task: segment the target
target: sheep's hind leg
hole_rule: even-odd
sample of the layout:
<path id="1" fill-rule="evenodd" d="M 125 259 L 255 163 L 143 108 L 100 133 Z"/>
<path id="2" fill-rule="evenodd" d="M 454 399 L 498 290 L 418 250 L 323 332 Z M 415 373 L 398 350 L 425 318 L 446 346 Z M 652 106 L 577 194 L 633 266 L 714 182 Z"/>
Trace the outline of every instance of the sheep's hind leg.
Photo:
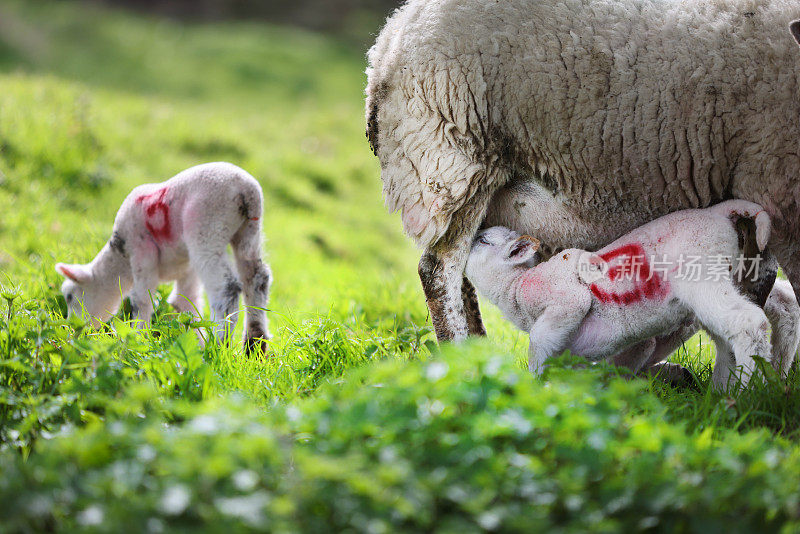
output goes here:
<path id="1" fill-rule="evenodd" d="M 191 258 L 191 263 L 203 284 L 208 296 L 211 313 L 211 320 L 216 324 L 215 333 L 219 339 L 226 339 L 235 326 L 238 318 L 238 312 L 239 296 L 242 291 L 242 285 L 234 272 L 227 254 L 224 250 L 202 253 Z"/>
<path id="2" fill-rule="evenodd" d="M 646 362 L 650 360 L 652 354 L 656 346 L 656 342 L 655 338 L 649 338 L 636 344 L 621 352 L 613 356 L 610 360 L 615 366 L 624 367 L 630 370 L 633 374 L 637 374 L 644 367 Z"/>
<path id="3" fill-rule="evenodd" d="M 269 298 L 269 291 L 272 279 L 271 270 L 261 259 L 261 234 L 259 222 L 250 220 L 245 223 L 232 239 L 232 247 L 238 271 L 241 278 L 244 291 L 245 312 L 244 345 L 245 352 L 249 354 L 257 349 L 266 352 L 266 342 L 272 337 L 269 331 L 266 310 Z"/>
<path id="4" fill-rule="evenodd" d="M 731 381 L 734 374 L 736 360 L 733 352 L 727 341 L 713 334 L 710 334 L 715 346 L 715 361 L 712 373 L 712 383 L 715 388 L 720 391 L 726 391 L 734 385 Z"/>
<path id="5" fill-rule="evenodd" d="M 427 251 L 422 257 L 419 264 L 419 274 L 434 328 L 439 342 L 448 341 L 461 341 L 471 334 L 478 335 L 485 335 L 474 287 L 463 275 L 471 244 L 472 234 L 462 239 L 461 245 L 442 252 Z"/>
<path id="6" fill-rule="evenodd" d="M 202 315 L 203 305 L 202 285 L 198 276 L 194 270 L 190 268 L 185 274 L 176 280 L 174 287 L 167 300 L 167 301 L 178 313 L 187 313 L 199 319 Z M 205 345 L 206 340 L 201 330 L 196 329 L 195 333 L 201 346 Z"/>
<path id="7" fill-rule="evenodd" d="M 746 298 L 738 293 L 732 285 L 715 284 L 689 283 L 681 291 L 681 298 L 694 312 L 699 322 L 713 337 L 718 349 L 717 365 L 722 365 L 718 371 L 716 365 L 712 379 L 715 386 L 727 390 L 730 380 L 721 355 L 728 347 L 733 351 L 735 365 L 741 367 L 741 381 L 743 386 L 747 384 L 756 368 L 754 354 L 771 359 L 771 348 L 768 336 L 768 320 L 763 310 Z"/>

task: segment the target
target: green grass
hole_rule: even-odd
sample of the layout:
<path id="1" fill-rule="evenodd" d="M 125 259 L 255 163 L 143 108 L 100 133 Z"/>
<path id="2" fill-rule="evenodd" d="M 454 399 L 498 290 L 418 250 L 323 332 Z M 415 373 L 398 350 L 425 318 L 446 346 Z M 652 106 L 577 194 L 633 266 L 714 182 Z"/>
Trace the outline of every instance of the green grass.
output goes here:
<path id="1" fill-rule="evenodd" d="M 695 388 L 672 389 L 656 380 L 614 378 L 621 370 L 556 368 L 547 380 L 535 380 L 523 372 L 528 338 L 503 321 L 496 309 L 483 305 L 490 340 L 437 354 L 416 272 L 418 253 L 402 233 L 398 217 L 384 212 L 378 167 L 363 137 L 364 52 L 332 37 L 261 24 L 186 25 L 71 3 L 7 1 L 0 3 L 0 371 L 0 511 L 12 519 L 0 531 L 89 528 L 102 507 L 100 530 L 130 529 L 130 518 L 152 517 L 155 527 L 253 527 L 252 519 L 223 513 L 238 490 L 236 474 L 243 468 L 259 478 L 245 493 L 270 497 L 258 512 L 275 518 L 274 528 L 315 530 L 321 521 L 355 529 L 485 528 L 521 512 L 519 496 L 503 487 L 503 475 L 514 471 L 507 441 L 476 437 L 461 453 L 499 460 L 488 473 L 461 471 L 455 458 L 420 454 L 442 439 L 496 431 L 505 424 L 468 407 L 483 395 L 520 413 L 545 434 L 549 457 L 534 440 L 514 444 L 533 463 L 551 462 L 536 475 L 558 481 L 531 520 L 545 528 L 586 530 L 591 512 L 604 530 L 629 529 L 676 513 L 675 528 L 699 528 L 690 515 L 707 513 L 713 502 L 681 482 L 670 483 L 668 466 L 679 466 L 687 481 L 699 473 L 733 503 L 752 504 L 737 530 L 762 519 L 771 530 L 798 514 L 789 486 L 796 483 L 800 410 L 800 376 L 794 372 L 785 385 L 774 379 L 733 399 L 709 390 L 711 354 L 704 336 L 693 339 L 672 360 L 689 366 L 699 378 Z M 152 329 L 139 333 L 119 318 L 100 333 L 66 318 L 55 261 L 88 262 L 108 238 L 116 207 L 135 184 L 162 180 L 191 165 L 212 160 L 229 160 L 256 175 L 264 189 L 266 247 L 275 277 L 269 315 L 275 337 L 265 358 L 245 358 L 237 338 L 227 345 L 198 346 L 192 330 L 204 325 L 174 314 L 161 297 Z M 667 496 L 662 510 L 641 511 L 642 502 L 632 497 L 616 513 L 598 512 L 627 479 L 647 497 L 647 462 L 656 462 L 652 484 Z M 474 380 L 447 382 L 453 391 L 421 386 L 430 360 L 442 358 Z M 218 433 L 201 438 L 190 424 L 205 413 L 229 419 L 235 440 Z M 178 514 L 165 513 L 163 499 L 171 484 L 200 492 Z M 525 386 L 479 381 L 488 354 L 503 361 L 502 368 Z M 417 418 L 440 400 L 452 426 L 429 435 Z M 626 454 L 609 450 L 591 455 L 579 446 L 595 432 L 606 433 Z M 399 461 L 372 474 L 378 446 L 390 448 Z M 144 446 L 160 453 L 155 465 L 135 460 Z M 717 526 L 729 520 L 727 504 L 708 523 Z M 776 498 L 772 505 L 752 498 L 756 489 Z M 128 485 L 115 486 L 115 470 L 126 470 Z M 447 492 L 479 496 L 462 501 L 438 495 Z M 329 503 L 341 489 L 340 516 Z M 551 406 L 557 407 L 560 417 L 541 417 Z M 436 472 L 452 487 L 437 486 Z M 342 432 L 335 440 L 322 427 Z M 769 479 L 759 462 L 770 464 Z"/>
<path id="2" fill-rule="evenodd" d="M 23 463 L 7 455 L 0 457 L 0 512 L 9 531 L 53 529 L 111 532 L 167 529 L 186 532 L 201 527 L 213 532 L 264 530 L 279 532 L 420 532 L 424 531 L 627 532 L 649 529 L 685 532 L 736 532 L 795 531 L 799 529 L 797 479 L 800 474 L 800 450 L 764 431 L 741 434 L 727 429 L 715 440 L 711 431 L 695 433 L 667 420 L 666 411 L 641 382 L 623 380 L 605 366 L 575 372 L 567 367 L 550 370 L 548 387 L 542 387 L 503 353 L 484 343 L 448 350 L 433 362 L 383 362 L 350 374 L 347 380 L 323 386 L 317 396 L 266 411 L 237 399 L 207 401 L 190 407 L 165 399 L 146 387 L 133 390 L 125 405 L 148 415 L 159 409 L 169 411 L 173 421 L 167 426 L 155 416 L 121 418 L 107 425 L 92 423 L 42 444 L 41 450 Z"/>

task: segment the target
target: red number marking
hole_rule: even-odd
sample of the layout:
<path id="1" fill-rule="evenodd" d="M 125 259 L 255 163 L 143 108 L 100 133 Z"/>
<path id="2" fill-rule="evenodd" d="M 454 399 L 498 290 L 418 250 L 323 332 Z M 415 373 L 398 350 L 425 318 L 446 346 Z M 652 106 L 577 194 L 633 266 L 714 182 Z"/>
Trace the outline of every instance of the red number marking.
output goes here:
<path id="1" fill-rule="evenodd" d="M 160 242 L 172 239 L 171 225 L 169 217 L 169 207 L 163 200 L 167 192 L 168 188 L 163 188 L 149 195 L 143 195 L 137 198 L 136 202 L 143 205 L 146 216 L 145 225 L 148 230 L 154 238 L 156 242 Z"/>
<path id="2" fill-rule="evenodd" d="M 602 259 L 610 264 L 615 259 L 620 258 L 620 260 L 609 267 L 607 275 L 609 281 L 614 282 L 621 278 L 627 278 L 633 285 L 632 289 L 622 292 L 609 291 L 601 288 L 595 283 L 591 285 L 590 289 L 597 299 L 604 303 L 612 303 L 626 305 L 638 302 L 644 299 L 664 299 L 669 291 L 669 285 L 659 274 L 651 271 L 643 247 L 639 244 L 630 244 L 600 255 Z"/>

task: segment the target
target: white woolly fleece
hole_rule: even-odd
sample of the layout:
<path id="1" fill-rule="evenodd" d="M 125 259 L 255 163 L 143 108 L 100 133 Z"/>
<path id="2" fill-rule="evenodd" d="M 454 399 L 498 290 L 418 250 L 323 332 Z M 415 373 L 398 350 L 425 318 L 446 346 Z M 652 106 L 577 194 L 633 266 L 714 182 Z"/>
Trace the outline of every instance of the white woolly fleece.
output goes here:
<path id="1" fill-rule="evenodd" d="M 405 229 L 422 247 L 429 248 L 467 218 L 482 220 L 493 195 L 506 182 L 531 181 L 547 190 L 552 206 L 570 223 L 547 228 L 554 246 L 594 248 L 650 220 L 678 209 L 704 207 L 728 198 L 741 198 L 762 204 L 774 221 L 772 247 L 784 268 L 789 267 L 800 225 L 800 51 L 788 24 L 800 16 L 800 1 L 788 0 L 411 0 L 391 16 L 369 53 L 367 96 L 367 134 L 381 162 L 385 199 L 390 210 L 401 210 Z M 536 219 L 514 229 L 545 239 Z"/>

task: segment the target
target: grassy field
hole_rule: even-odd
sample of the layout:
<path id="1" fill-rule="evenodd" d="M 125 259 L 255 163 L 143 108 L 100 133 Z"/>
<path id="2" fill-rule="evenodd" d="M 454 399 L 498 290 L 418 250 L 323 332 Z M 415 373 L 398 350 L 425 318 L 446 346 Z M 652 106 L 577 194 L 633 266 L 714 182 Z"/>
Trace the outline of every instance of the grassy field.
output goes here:
<path id="1" fill-rule="evenodd" d="M 363 135 L 364 52 L 334 37 L 260 24 L 185 25 L 70 3 L 0 1 L 0 440 L 0 532 L 41 530 L 160 531 L 195 527 L 318 531 L 323 527 L 372 531 L 540 529 L 581 531 L 659 528 L 730 530 L 799 528 L 800 377 L 794 372 L 786 385 L 774 378 L 735 399 L 708 390 L 710 355 L 704 336 L 697 337 L 673 357 L 697 373 L 696 387 L 675 390 L 656 381 L 632 380 L 612 368 L 575 369 L 569 359 L 554 367 L 547 380 L 535 381 L 523 371 L 527 340 L 484 304 L 490 339 L 437 351 L 416 273 L 417 252 L 402 233 L 398 217 L 384 212 L 378 168 Z M 127 192 L 137 184 L 163 180 L 192 164 L 228 160 L 256 175 L 264 189 L 266 247 L 275 277 L 269 316 L 275 338 L 265 358 L 245 358 L 238 342 L 199 348 L 191 330 L 202 326 L 160 304 L 151 331 L 135 332 L 120 316 L 100 333 L 66 317 L 55 261 L 88 262 L 108 238 L 115 211 Z"/>

